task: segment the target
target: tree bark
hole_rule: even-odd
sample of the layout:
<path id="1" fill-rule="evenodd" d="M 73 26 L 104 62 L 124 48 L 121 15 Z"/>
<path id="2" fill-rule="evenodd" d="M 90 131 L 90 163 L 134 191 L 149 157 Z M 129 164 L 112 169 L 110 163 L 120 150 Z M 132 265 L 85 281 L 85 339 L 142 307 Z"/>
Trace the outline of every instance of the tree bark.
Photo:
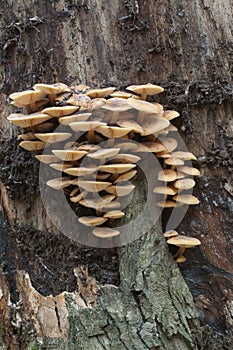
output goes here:
<path id="1" fill-rule="evenodd" d="M 0 126 L 0 186 L 1 190 L 0 235 L 0 349 L 117 349 L 232 349 L 233 303 L 233 278 L 231 232 L 233 207 L 232 156 L 233 123 L 232 118 L 232 2 L 228 0 L 122 1 L 107 2 L 103 0 L 77 1 L 6 1 L 0 1 L 0 58 L 0 109 L 1 113 Z M 188 149 L 198 156 L 195 166 L 199 167 L 202 175 L 198 181 L 195 191 L 201 202 L 199 206 L 190 208 L 178 231 L 201 239 L 201 247 L 186 253 L 187 261 L 179 268 L 174 262 L 159 227 L 153 227 L 133 244 L 117 249 L 96 249 L 79 245 L 58 232 L 47 216 L 40 198 L 38 185 L 39 167 L 37 161 L 27 152 L 19 149 L 17 139 L 18 129 L 7 122 L 6 117 L 13 110 L 8 101 L 9 93 L 30 88 L 39 81 L 50 83 L 58 81 L 70 84 L 87 84 L 91 86 L 115 86 L 123 88 L 131 84 L 155 83 L 164 87 L 166 92 L 159 99 L 167 109 L 177 109 L 182 115 L 176 123 Z M 138 197 L 143 196 L 137 186 Z M 137 210 L 137 199 L 132 210 Z"/>

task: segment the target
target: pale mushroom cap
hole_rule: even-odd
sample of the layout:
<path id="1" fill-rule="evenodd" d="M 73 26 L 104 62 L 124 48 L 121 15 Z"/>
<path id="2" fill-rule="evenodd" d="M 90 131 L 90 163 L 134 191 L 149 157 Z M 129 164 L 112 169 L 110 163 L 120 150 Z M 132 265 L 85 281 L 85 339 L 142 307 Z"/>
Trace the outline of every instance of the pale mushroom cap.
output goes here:
<path id="1" fill-rule="evenodd" d="M 153 191 L 154 193 L 168 195 L 175 195 L 177 192 L 177 190 L 168 186 L 158 186 L 154 188 Z"/>
<path id="2" fill-rule="evenodd" d="M 177 148 L 178 144 L 177 140 L 173 138 L 169 137 L 159 137 L 159 140 L 163 146 L 164 146 L 167 151 L 171 152 Z"/>
<path id="3" fill-rule="evenodd" d="M 169 230 L 164 233 L 163 234 L 164 237 L 166 238 L 170 237 L 168 238 L 172 237 L 177 236 L 179 235 L 177 231 L 173 230 Z"/>
<path id="4" fill-rule="evenodd" d="M 117 196 L 125 196 L 127 195 L 134 190 L 135 186 L 133 185 L 127 185 L 123 186 L 119 185 L 112 185 L 105 189 L 106 192 L 113 194 Z"/>
<path id="5" fill-rule="evenodd" d="M 103 98 L 108 96 L 113 93 L 116 89 L 115 87 L 107 87 L 109 88 L 95 89 L 89 89 L 86 93 L 86 95 L 92 98 Z"/>
<path id="6" fill-rule="evenodd" d="M 66 85 L 62 83 L 48 84 L 38 83 L 36 84 L 35 84 L 33 88 L 38 91 L 38 90 L 44 92 L 46 94 L 58 94 L 64 92 L 69 92 L 70 90 L 70 88 Z"/>
<path id="7" fill-rule="evenodd" d="M 132 97 L 132 94 L 130 93 L 125 92 L 121 91 L 115 91 L 111 94 L 110 95 L 111 97 L 118 98 L 124 98 L 126 99 Z M 139 96 L 134 95 L 137 97 Z"/>
<path id="8" fill-rule="evenodd" d="M 119 164 L 113 164 L 103 165 L 99 166 L 99 170 L 103 172 L 117 173 L 119 174 L 127 172 L 131 170 L 136 167 L 136 164 L 129 164 L 125 163 L 121 164 L 121 163 Z"/>
<path id="9" fill-rule="evenodd" d="M 130 98 L 126 100 L 131 109 L 132 108 L 136 109 L 136 110 L 144 112 L 145 114 L 156 113 L 160 113 L 161 111 L 160 107 L 156 105 L 153 105 L 153 104 L 143 100 L 138 100 L 134 98 Z"/>
<path id="10" fill-rule="evenodd" d="M 176 152 L 172 152 L 172 157 L 176 157 L 183 160 L 196 160 L 196 158 L 194 154 L 190 152 L 178 151 L 174 151 Z"/>
<path id="11" fill-rule="evenodd" d="M 29 151 L 38 151 L 44 149 L 44 148 L 46 145 L 46 143 L 42 141 L 24 141 L 20 142 L 19 146 Z"/>
<path id="12" fill-rule="evenodd" d="M 137 152 L 147 152 L 158 153 L 166 150 L 164 146 L 161 143 L 157 142 L 143 142 L 140 144 L 138 144 L 137 148 Z"/>
<path id="13" fill-rule="evenodd" d="M 72 196 L 70 197 L 70 201 L 74 203 L 78 203 L 78 202 L 80 203 L 83 198 L 85 198 L 87 196 L 88 192 L 86 191 L 81 191 L 81 193 L 80 193 L 76 196 Z"/>
<path id="14" fill-rule="evenodd" d="M 144 130 L 136 121 L 132 120 L 121 120 L 123 119 L 119 120 L 116 123 L 118 126 L 131 129 L 132 130 L 137 133 L 142 134 L 144 133 Z"/>
<path id="15" fill-rule="evenodd" d="M 145 121 L 142 126 L 144 131 L 142 134 L 144 136 L 152 134 L 157 133 L 162 130 L 168 127 L 170 123 L 169 122 L 169 121 L 163 118 L 158 117 L 157 119 L 150 119 Z"/>
<path id="16" fill-rule="evenodd" d="M 113 211 L 106 212 L 104 215 L 105 218 L 113 219 L 117 219 L 122 217 L 126 214 L 125 213 L 119 210 L 111 210 Z"/>
<path id="17" fill-rule="evenodd" d="M 177 203 L 173 201 L 160 201 L 156 203 L 156 205 L 162 208 L 170 208 L 179 207 L 183 205 L 182 203 Z"/>
<path id="18" fill-rule="evenodd" d="M 10 122 L 20 127 L 27 128 L 25 127 L 29 127 L 43 123 L 43 122 L 48 120 L 52 118 L 48 114 L 42 113 L 33 113 L 28 115 L 20 114 L 15 113 L 17 114 L 12 114 L 6 118 L 10 121 Z"/>
<path id="19" fill-rule="evenodd" d="M 69 161 L 76 160 L 80 159 L 88 153 L 85 151 L 75 150 L 71 149 L 67 149 L 65 150 L 52 150 L 53 153 L 60 159 L 64 161 Z"/>
<path id="20" fill-rule="evenodd" d="M 106 101 L 104 98 L 96 98 L 92 100 L 88 103 L 88 111 L 92 111 L 98 109 L 104 105 Z"/>
<path id="21" fill-rule="evenodd" d="M 121 233 L 118 230 L 109 228 L 110 227 L 104 227 L 100 228 L 97 228 L 92 231 L 94 236 L 101 238 L 109 238 L 114 237 L 119 235 Z"/>
<path id="22" fill-rule="evenodd" d="M 137 143 L 131 142 L 119 142 L 121 143 L 117 143 L 116 146 L 118 149 L 119 147 L 122 152 L 133 151 L 137 150 Z"/>
<path id="23" fill-rule="evenodd" d="M 52 179 L 46 182 L 47 185 L 52 188 L 58 190 L 62 189 L 69 186 L 70 184 L 70 179 L 68 178 L 54 178 L 56 179 Z"/>
<path id="24" fill-rule="evenodd" d="M 87 176 L 92 174 L 97 171 L 97 167 L 91 166 L 93 167 L 72 167 L 68 166 L 70 167 L 66 168 L 65 173 L 66 173 L 73 176 Z"/>
<path id="25" fill-rule="evenodd" d="M 180 190 L 188 190 L 194 187 L 196 183 L 195 182 L 193 179 L 185 178 L 183 179 L 181 179 L 174 182 L 174 187 Z"/>
<path id="26" fill-rule="evenodd" d="M 111 160 L 112 163 L 118 162 L 119 163 L 137 163 L 141 158 L 141 157 L 131 154 L 124 153 L 121 153 L 117 154 L 118 155 L 112 157 Z"/>
<path id="27" fill-rule="evenodd" d="M 35 133 L 29 132 L 31 133 L 22 134 L 18 135 L 18 139 L 17 137 L 18 140 L 30 141 L 37 140 L 37 139 L 34 134 Z"/>
<path id="28" fill-rule="evenodd" d="M 23 105 L 28 105 L 40 100 L 46 96 L 46 95 L 44 92 L 32 90 L 28 90 L 21 92 L 17 92 L 10 94 L 10 96 L 9 97 L 17 103 L 19 103 Z"/>
<path id="29" fill-rule="evenodd" d="M 109 219 L 107 218 L 92 216 L 84 216 L 79 218 L 79 222 L 86 226 L 99 226 L 106 222 Z"/>
<path id="30" fill-rule="evenodd" d="M 81 94 L 77 95 L 73 95 L 65 102 L 73 106 L 80 107 L 80 110 L 88 109 L 89 105 L 92 99 L 85 94 Z"/>
<path id="31" fill-rule="evenodd" d="M 200 171 L 198 169 L 191 167 L 186 166 L 184 165 L 185 166 L 180 166 L 176 169 L 179 171 L 185 174 L 190 175 L 196 176 L 200 176 Z"/>
<path id="32" fill-rule="evenodd" d="M 81 122 L 73 122 L 68 125 L 75 131 L 84 131 L 95 130 L 99 127 L 102 127 L 107 125 L 107 124 L 102 122 L 96 121 L 85 121 Z"/>
<path id="33" fill-rule="evenodd" d="M 65 106 L 59 107 L 53 106 L 55 107 L 49 107 L 42 110 L 42 113 L 44 113 L 48 114 L 53 117 L 58 117 L 56 118 L 63 117 L 69 115 L 70 115 L 78 110 L 79 108 L 75 106 Z"/>
<path id="34" fill-rule="evenodd" d="M 43 122 L 42 124 L 38 124 L 32 127 L 31 129 L 32 129 L 35 134 L 35 132 L 39 133 L 52 132 L 54 129 L 54 123 L 52 122 Z"/>
<path id="35" fill-rule="evenodd" d="M 39 160 L 39 161 L 43 163 L 48 164 L 56 162 L 60 162 L 60 159 L 54 155 L 48 155 L 45 154 L 41 155 L 35 155 L 35 158 Z"/>
<path id="36" fill-rule="evenodd" d="M 101 160 L 107 158 L 112 157 L 119 153 L 120 149 L 118 148 L 110 148 L 106 149 L 101 149 L 96 151 L 96 152 L 88 154 L 88 157 L 93 159 L 97 159 Z"/>
<path id="37" fill-rule="evenodd" d="M 65 172 L 63 171 L 70 167 L 70 164 L 58 163 L 51 163 L 49 166 L 54 169 L 60 171 Z"/>
<path id="38" fill-rule="evenodd" d="M 77 183 L 78 186 L 89 192 L 99 192 L 103 190 L 104 190 L 112 184 L 110 182 L 98 181 L 84 181 L 78 180 Z"/>
<path id="39" fill-rule="evenodd" d="M 71 137 L 73 135 L 70 133 L 57 133 L 53 132 L 55 133 L 36 133 L 35 136 L 39 139 L 48 143 L 52 143 L 61 142 Z"/>
<path id="40" fill-rule="evenodd" d="M 124 136 L 128 134 L 132 129 L 130 128 L 125 128 L 109 126 L 100 126 L 97 130 L 97 132 L 102 134 L 103 135 L 108 138 L 119 138 Z"/>
<path id="41" fill-rule="evenodd" d="M 180 114 L 176 111 L 170 110 L 166 110 L 165 112 L 164 110 L 163 117 L 170 121 L 171 120 L 175 118 L 179 117 Z"/>
<path id="42" fill-rule="evenodd" d="M 186 262 L 187 258 L 186 260 L 185 256 L 182 255 L 178 257 L 175 261 L 178 263 L 182 263 Z"/>
<path id="43" fill-rule="evenodd" d="M 198 199 L 194 196 L 189 194 L 179 194 L 181 195 L 177 195 L 172 198 L 178 202 L 185 203 L 183 204 L 195 205 L 200 203 Z"/>
<path id="44" fill-rule="evenodd" d="M 153 84 L 147 83 L 149 84 L 141 85 L 132 85 L 126 88 L 126 89 L 135 93 L 140 94 L 146 93 L 148 95 L 155 95 L 164 91 L 165 90 L 161 87 Z"/>
<path id="45" fill-rule="evenodd" d="M 165 170 L 161 170 L 158 174 L 158 180 L 163 181 L 170 182 L 176 180 L 177 176 L 176 172 L 174 170 L 170 169 L 163 169 Z"/>
<path id="46" fill-rule="evenodd" d="M 102 197 L 95 199 L 88 199 L 82 200 L 81 199 L 80 204 L 86 207 L 91 208 L 98 210 L 103 208 L 107 206 L 111 201 L 115 199 L 115 196 L 113 195 L 110 195 Z"/>
<path id="47" fill-rule="evenodd" d="M 167 241 L 168 244 L 177 245 L 175 246 L 186 248 L 190 248 L 201 244 L 200 240 L 196 239 L 196 238 L 184 236 L 183 235 L 179 235 L 174 237 L 173 237 L 168 240 Z"/>
<path id="48" fill-rule="evenodd" d="M 112 98 L 108 100 L 107 100 L 105 104 L 102 107 L 102 109 L 106 109 L 107 110 L 121 112 L 129 110 L 131 108 L 128 104 L 126 99 L 122 98 Z"/>
<path id="49" fill-rule="evenodd" d="M 59 123 L 63 124 L 64 125 L 68 125 L 73 122 L 80 122 L 85 121 L 93 114 L 89 113 L 81 113 L 79 114 L 72 114 L 74 115 L 59 118 Z"/>
<path id="50" fill-rule="evenodd" d="M 166 163 L 164 164 L 171 165 L 179 166 L 184 164 L 184 161 L 178 158 L 172 157 L 168 158 L 166 158 L 164 162 Z"/>

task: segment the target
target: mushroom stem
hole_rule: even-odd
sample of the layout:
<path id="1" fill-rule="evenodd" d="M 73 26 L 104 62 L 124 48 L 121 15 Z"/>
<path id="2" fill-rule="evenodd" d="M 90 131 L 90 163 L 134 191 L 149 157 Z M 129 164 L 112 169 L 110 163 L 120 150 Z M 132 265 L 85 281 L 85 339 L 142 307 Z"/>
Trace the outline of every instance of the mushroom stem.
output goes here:
<path id="1" fill-rule="evenodd" d="M 55 102 L 56 94 L 50 94 L 48 95 L 50 103 L 53 107 L 55 104 Z"/>
<path id="2" fill-rule="evenodd" d="M 113 111 L 112 114 L 110 122 L 112 124 L 116 124 L 117 120 L 118 122 L 119 116 L 119 111 Z"/>
<path id="3" fill-rule="evenodd" d="M 138 116 L 138 122 L 141 126 L 142 122 L 143 124 L 144 118 L 145 113 L 143 111 L 139 111 Z"/>
<path id="4" fill-rule="evenodd" d="M 147 96 L 147 93 L 145 92 L 141 94 L 140 97 L 142 100 L 146 100 Z"/>
<path id="5" fill-rule="evenodd" d="M 24 107 L 27 113 L 30 114 L 31 113 L 31 109 L 30 105 L 25 105 Z"/>
<path id="6" fill-rule="evenodd" d="M 175 259 L 179 258 L 182 254 L 183 256 L 183 254 L 185 251 L 186 247 L 180 247 L 177 252 L 174 256 Z"/>
<path id="7" fill-rule="evenodd" d="M 95 133 L 94 129 L 90 129 L 88 132 L 88 142 L 91 144 L 95 143 Z"/>

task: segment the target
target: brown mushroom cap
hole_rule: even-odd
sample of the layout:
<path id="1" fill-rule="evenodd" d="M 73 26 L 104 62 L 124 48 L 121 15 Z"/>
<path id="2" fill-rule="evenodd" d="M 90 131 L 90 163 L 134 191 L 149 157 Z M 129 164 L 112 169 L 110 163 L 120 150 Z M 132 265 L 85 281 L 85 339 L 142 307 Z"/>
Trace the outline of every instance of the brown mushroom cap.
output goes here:
<path id="1" fill-rule="evenodd" d="M 186 204 L 193 205 L 199 204 L 199 200 L 195 196 L 188 194 L 180 194 L 182 195 L 177 195 L 172 198 L 178 202 Z"/>
<path id="2" fill-rule="evenodd" d="M 92 98 L 103 98 L 108 96 L 113 93 L 116 89 L 115 87 L 106 87 L 108 88 L 96 89 L 89 89 L 86 93 L 86 95 Z"/>
<path id="3" fill-rule="evenodd" d="M 46 96 L 46 95 L 44 92 L 32 90 L 28 90 L 21 92 L 17 92 L 10 94 L 10 96 L 9 97 L 17 103 L 19 103 L 23 105 L 27 105 L 32 104 L 37 101 L 40 100 Z"/>
<path id="4" fill-rule="evenodd" d="M 171 169 L 163 169 L 165 170 L 161 170 L 158 174 L 158 180 L 163 181 L 169 182 L 173 181 L 177 179 L 177 175 L 175 171 Z"/>
<path id="5" fill-rule="evenodd" d="M 120 148 L 121 151 L 124 152 L 133 151 L 137 150 L 137 146 L 138 147 L 136 143 L 130 142 L 120 142 L 115 145 L 117 146 L 115 147 Z"/>
<path id="6" fill-rule="evenodd" d="M 44 149 L 46 145 L 46 143 L 41 141 L 23 141 L 21 142 L 20 142 L 19 146 L 29 151 L 38 151 Z"/>
<path id="7" fill-rule="evenodd" d="M 52 150 L 53 153 L 60 159 L 64 161 L 71 161 L 80 159 L 88 153 L 86 151 L 82 151 L 73 149 L 67 149 L 65 150 Z"/>
<path id="8" fill-rule="evenodd" d="M 159 201 L 155 204 L 158 206 L 162 208 L 170 208 L 179 207 L 183 205 L 182 203 L 177 203 L 173 201 Z"/>
<path id="9" fill-rule="evenodd" d="M 54 130 L 55 126 L 53 122 L 44 122 L 41 124 L 39 124 L 31 127 L 31 130 L 35 133 L 43 133 L 52 132 Z"/>
<path id="10" fill-rule="evenodd" d="M 151 95 L 155 95 L 164 91 L 165 90 L 161 87 L 153 84 L 147 83 L 149 84 L 141 85 L 132 85 L 127 87 L 126 89 L 135 93 L 142 95 L 142 94 Z"/>
<path id="11" fill-rule="evenodd" d="M 184 166 L 186 165 L 177 167 L 177 170 L 185 174 L 190 175 L 196 176 L 200 176 L 200 171 L 197 169 L 192 167 Z"/>
<path id="12" fill-rule="evenodd" d="M 77 185 L 85 190 L 89 192 L 99 192 L 103 190 L 104 190 L 112 184 L 110 182 L 98 181 L 88 181 L 82 180 L 84 181 L 78 180 L 77 181 Z"/>
<path id="13" fill-rule="evenodd" d="M 139 98 L 139 97 L 135 95 L 134 97 L 131 93 L 129 93 L 122 91 L 115 91 L 111 94 L 110 95 L 111 97 L 118 98 L 124 98 L 126 99 L 131 97 L 138 98 Z"/>
<path id="14" fill-rule="evenodd" d="M 185 256 L 182 255 L 178 257 L 175 261 L 178 263 L 182 263 L 186 262 L 187 258 L 186 260 Z"/>
<path id="15" fill-rule="evenodd" d="M 127 172 L 131 170 L 137 166 L 135 164 L 131 164 L 123 163 L 124 164 L 118 163 L 120 164 L 113 164 L 103 165 L 99 166 L 99 170 L 103 172 L 108 172 L 113 174 L 115 173 L 119 174 Z"/>
<path id="16" fill-rule="evenodd" d="M 73 135 L 70 133 L 63 133 L 55 132 L 53 133 L 36 133 L 35 136 L 39 139 L 48 143 L 54 143 L 61 142 L 71 137 Z"/>
<path id="17" fill-rule="evenodd" d="M 109 219 L 107 218 L 100 217 L 94 216 L 84 216 L 79 218 L 79 222 L 86 226 L 99 226 L 106 222 Z"/>
<path id="18" fill-rule="evenodd" d="M 27 128 L 25 127 L 29 127 L 43 123 L 43 122 L 48 120 L 52 118 L 48 114 L 42 113 L 33 113 L 29 115 L 19 114 L 15 113 L 17 114 L 10 114 L 7 118 L 10 122 L 20 127 Z"/>
<path id="19" fill-rule="evenodd" d="M 129 110 L 131 108 L 128 104 L 127 102 L 128 100 L 121 98 L 110 98 L 112 99 L 108 99 L 104 105 L 103 104 L 102 109 L 105 109 L 114 112 L 114 111 L 121 112 Z"/>
<path id="20" fill-rule="evenodd" d="M 99 210 L 105 207 L 112 201 L 116 198 L 115 197 L 114 195 L 108 195 L 99 198 L 93 199 L 89 199 L 81 200 L 80 203 L 82 205 L 89 208 L 93 208 L 97 210 Z"/>
<path id="21" fill-rule="evenodd" d="M 70 115 L 78 110 L 80 108 L 73 106 L 63 106 L 59 107 L 53 106 L 55 107 L 49 107 L 42 110 L 42 113 L 45 113 L 53 117 L 57 117 L 57 118 L 66 116 Z"/>
<path id="22" fill-rule="evenodd" d="M 192 237 L 188 237 L 183 235 L 180 235 L 173 237 L 168 240 L 167 241 L 168 244 L 176 245 L 176 246 L 184 248 L 191 248 L 193 247 L 201 244 L 200 240 L 197 239 Z"/>
<path id="23" fill-rule="evenodd" d="M 168 195 L 175 195 L 177 192 L 177 190 L 171 187 L 167 186 L 158 186 L 154 188 L 153 191 L 154 193 Z"/>
<path id="24" fill-rule="evenodd" d="M 121 233 L 118 230 L 109 228 L 110 227 L 103 227 L 99 228 L 96 228 L 92 231 L 94 236 L 101 238 L 109 238 L 114 237 L 119 235 Z"/>
<path id="25" fill-rule="evenodd" d="M 187 178 L 183 178 L 185 179 L 181 179 L 174 182 L 174 187 L 180 190 L 188 190 L 194 187 L 195 185 L 195 181 L 193 179 Z"/>
<path id="26" fill-rule="evenodd" d="M 88 109 L 89 105 L 92 99 L 85 94 L 78 94 L 76 95 L 72 95 L 66 102 L 67 104 L 78 107 L 82 110 Z"/>
<path id="27" fill-rule="evenodd" d="M 60 123 L 64 125 L 68 125 L 73 122 L 80 122 L 85 121 L 93 114 L 89 113 L 80 113 L 78 114 L 72 114 L 74 115 L 59 118 L 59 123 Z"/>
<path id="28" fill-rule="evenodd" d="M 164 237 L 167 238 L 168 238 L 172 237 L 177 236 L 179 235 L 177 231 L 173 230 L 169 230 L 164 233 L 163 234 Z"/>

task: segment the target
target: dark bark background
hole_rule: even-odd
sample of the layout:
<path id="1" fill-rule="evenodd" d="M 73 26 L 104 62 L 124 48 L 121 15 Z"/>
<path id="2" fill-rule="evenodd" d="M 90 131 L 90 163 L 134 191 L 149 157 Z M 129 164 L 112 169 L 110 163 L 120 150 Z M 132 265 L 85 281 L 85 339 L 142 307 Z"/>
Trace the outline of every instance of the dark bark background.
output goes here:
<path id="1" fill-rule="evenodd" d="M 180 267 L 184 278 L 193 296 L 203 326 L 208 327 L 217 340 L 218 349 L 232 349 L 233 303 L 233 246 L 232 242 L 233 206 L 232 150 L 233 128 L 232 110 L 233 106 L 232 85 L 233 62 L 232 25 L 233 5 L 231 0 L 200 0 L 116 1 L 93 0 L 73 1 L 69 0 L 57 1 L 0 1 L 0 113 L 0 132 L 1 224 L 0 228 L 1 290 L 5 291 L 1 304 L 0 324 L 9 318 L 17 323 L 16 314 L 7 315 L 7 297 L 15 304 L 18 299 L 16 271 L 23 270 L 28 272 L 33 286 L 43 296 L 56 295 L 64 291 L 72 292 L 76 290 L 77 282 L 72 270 L 80 265 L 88 267 L 89 274 L 101 284 L 119 285 L 118 250 L 104 250 L 80 247 L 56 231 L 46 215 L 39 197 L 38 180 L 38 164 L 28 152 L 18 148 L 17 129 L 9 125 L 5 117 L 13 110 L 9 103 L 8 94 L 30 88 L 37 82 L 52 83 L 58 81 L 68 84 L 84 83 L 93 86 L 116 86 L 121 89 L 128 85 L 151 82 L 166 88 L 159 100 L 166 108 L 179 110 L 181 116 L 175 123 L 178 127 L 188 149 L 198 156 L 194 165 L 200 169 L 202 175 L 197 181 L 195 193 L 201 202 L 198 206 L 190 208 L 178 230 L 201 240 L 201 247 L 186 253 L 187 261 Z M 9 343 L 12 328 L 18 341 L 23 336 L 21 330 L 11 325 L 4 336 Z"/>

